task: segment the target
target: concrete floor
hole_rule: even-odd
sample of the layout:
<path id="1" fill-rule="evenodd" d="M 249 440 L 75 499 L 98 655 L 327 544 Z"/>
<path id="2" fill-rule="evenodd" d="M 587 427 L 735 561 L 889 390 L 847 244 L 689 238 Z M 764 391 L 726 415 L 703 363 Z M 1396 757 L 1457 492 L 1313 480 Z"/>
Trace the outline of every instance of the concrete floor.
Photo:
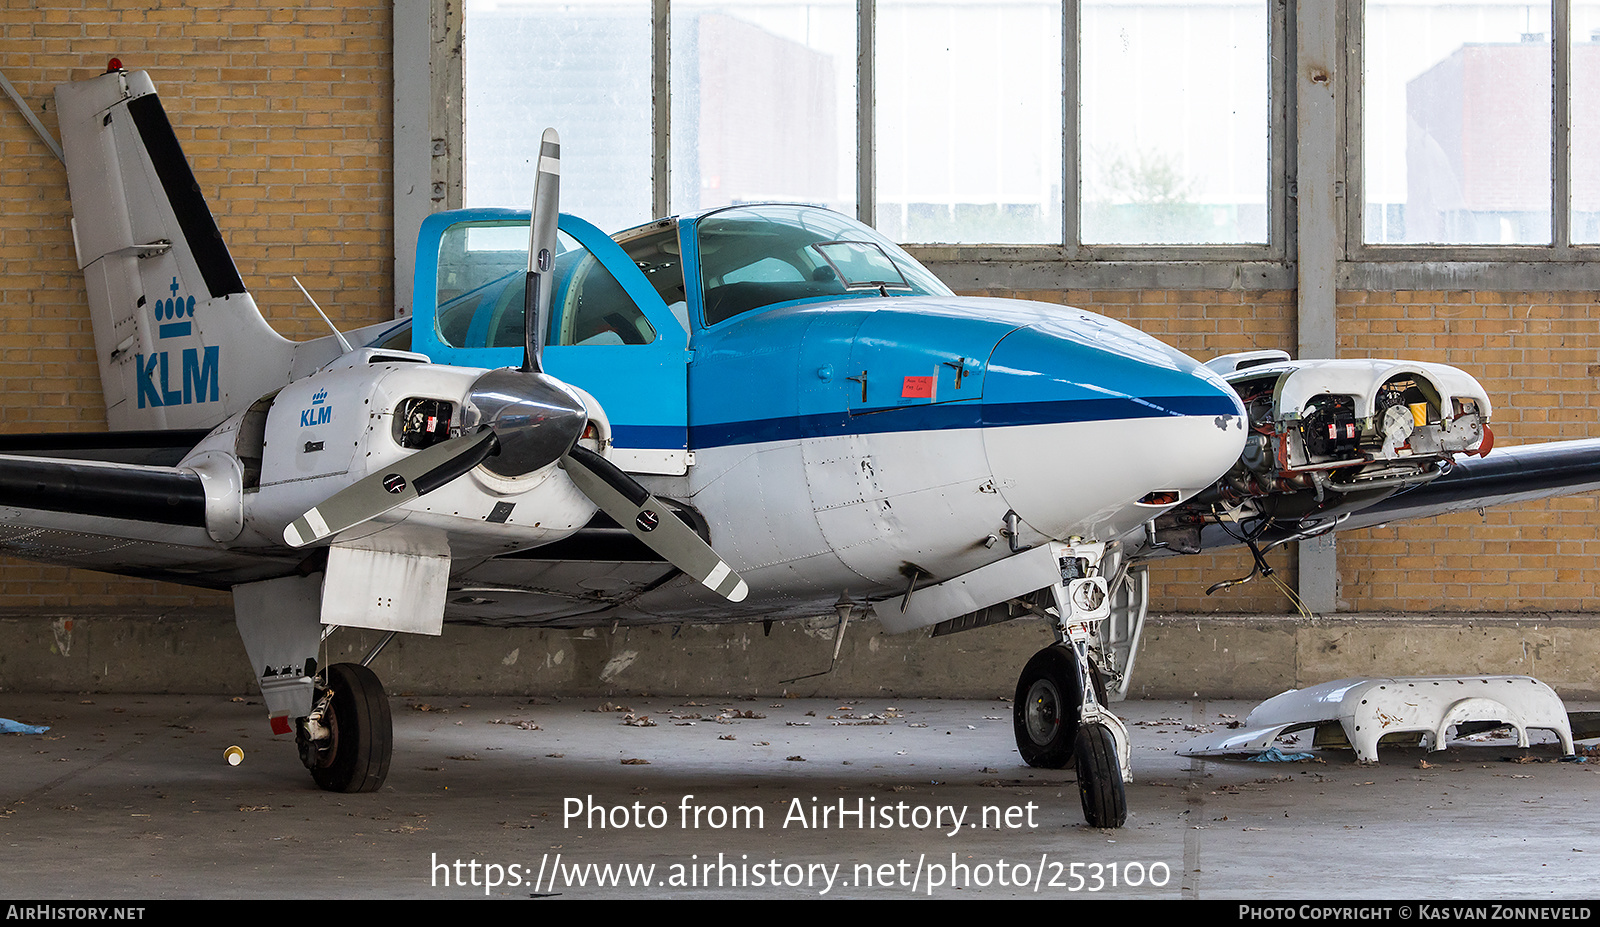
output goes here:
<path id="1" fill-rule="evenodd" d="M 1321 751 L 1321 762 L 1274 764 L 1190 760 L 1173 751 L 1191 736 L 1184 725 L 1210 726 L 1249 712 L 1252 702 L 1130 701 L 1119 706 L 1133 736 L 1135 772 L 1127 827 L 1107 832 L 1083 825 L 1073 773 L 1023 767 L 1013 747 L 1009 703 L 1003 701 L 631 698 L 614 700 L 632 712 L 608 710 L 604 699 L 393 698 L 397 748 L 386 786 L 374 795 L 337 795 L 315 791 L 287 738 L 270 737 L 259 701 L 215 696 L 6 695 L 0 698 L 0 717 L 52 726 L 48 734 L 0 736 L 0 896 L 41 899 L 615 897 L 887 898 L 1076 897 L 1227 899 L 1568 899 L 1593 897 L 1600 864 L 1600 763 L 1557 763 L 1554 744 L 1532 748 L 1533 763 L 1504 762 L 1524 752 L 1507 745 L 1456 745 L 1442 754 L 1384 747 L 1379 767 L 1358 767 L 1347 752 Z M 840 804 L 888 810 L 890 827 L 808 829 L 790 816 Z M 598 887 L 593 868 L 654 865 L 648 885 Z M 966 813 L 963 827 L 917 826 L 943 806 Z M 550 879 L 556 869 L 589 871 L 589 885 Z M 564 817 L 591 802 L 613 821 Z M 748 815 L 718 829 L 736 809 L 761 809 L 760 826 Z M 241 766 L 223 761 L 230 744 L 245 750 Z M 971 826 L 989 808 L 989 828 Z"/>

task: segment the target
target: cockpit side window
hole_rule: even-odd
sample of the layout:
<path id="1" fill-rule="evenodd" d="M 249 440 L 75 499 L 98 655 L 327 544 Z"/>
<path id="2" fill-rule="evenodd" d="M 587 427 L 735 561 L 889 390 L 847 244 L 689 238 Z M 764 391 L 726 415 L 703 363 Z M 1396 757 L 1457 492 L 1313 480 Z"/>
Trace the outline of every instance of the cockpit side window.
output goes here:
<path id="1" fill-rule="evenodd" d="M 791 301 L 815 298 L 890 295 L 950 295 L 948 288 L 900 248 L 870 228 L 840 214 L 814 207 L 796 206 L 734 207 L 705 216 L 697 224 L 705 324 L 712 325 L 754 309 Z M 876 264 L 870 274 L 856 268 Z"/>
<path id="2" fill-rule="evenodd" d="M 449 347 L 484 347 L 481 335 L 475 344 L 471 338 L 480 309 L 498 302 L 510 280 L 516 278 L 527 266 L 527 223 L 460 223 L 449 227 L 441 237 L 438 254 L 435 326 L 441 341 Z"/>
<path id="3" fill-rule="evenodd" d="M 437 331 L 446 346 L 465 348 L 520 347 L 523 342 L 527 225 L 523 224 L 466 224 L 450 228 L 441 239 Z M 551 345 L 648 344 L 656 339 L 657 332 L 608 269 L 577 241 L 563 233 L 559 237 L 546 342 Z"/>

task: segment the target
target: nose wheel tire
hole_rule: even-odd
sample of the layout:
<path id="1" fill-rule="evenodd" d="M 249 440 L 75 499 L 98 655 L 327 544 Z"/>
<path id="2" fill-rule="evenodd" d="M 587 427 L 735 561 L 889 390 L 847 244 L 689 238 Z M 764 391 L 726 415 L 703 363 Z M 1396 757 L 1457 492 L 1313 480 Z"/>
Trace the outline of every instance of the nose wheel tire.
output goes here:
<path id="1" fill-rule="evenodd" d="M 329 666 L 326 672 L 326 687 L 319 695 L 332 690 L 321 724 L 330 731 L 326 740 L 302 743 L 302 758 L 317 785 L 323 790 L 348 793 L 377 791 L 385 780 L 392 755 L 393 739 L 391 710 L 380 680 L 370 669 L 359 664 L 345 663 Z"/>
<path id="2" fill-rule="evenodd" d="M 1125 823 L 1127 815 L 1126 795 L 1113 734 L 1104 725 L 1092 723 L 1079 726 L 1075 748 L 1075 755 L 1081 804 L 1086 822 L 1091 826 L 1101 828 L 1118 828 Z"/>

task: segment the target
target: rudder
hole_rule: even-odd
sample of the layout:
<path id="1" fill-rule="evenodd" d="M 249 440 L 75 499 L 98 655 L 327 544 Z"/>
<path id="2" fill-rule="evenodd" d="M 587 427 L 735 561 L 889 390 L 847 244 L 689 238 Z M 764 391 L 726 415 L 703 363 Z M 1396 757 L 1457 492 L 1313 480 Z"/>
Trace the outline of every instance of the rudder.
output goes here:
<path id="1" fill-rule="evenodd" d="M 271 329 L 246 289 L 146 72 L 111 71 L 94 79 L 57 86 L 56 95 L 73 211 L 72 229 L 79 267 L 84 271 L 108 422 L 112 430 L 209 428 L 289 381 L 296 345 Z"/>

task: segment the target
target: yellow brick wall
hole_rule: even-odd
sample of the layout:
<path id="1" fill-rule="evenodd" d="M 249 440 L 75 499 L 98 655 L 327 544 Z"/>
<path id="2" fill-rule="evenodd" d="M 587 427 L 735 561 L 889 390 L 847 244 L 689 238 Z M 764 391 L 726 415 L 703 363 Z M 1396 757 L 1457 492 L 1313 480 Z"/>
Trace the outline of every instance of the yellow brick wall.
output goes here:
<path id="1" fill-rule="evenodd" d="M 340 327 L 347 328 L 392 316 L 392 120 L 391 3 L 387 0 L 289 4 L 239 0 L 186 0 L 178 2 L 0 0 L 0 68 L 57 138 L 53 86 L 103 72 L 110 57 L 150 73 L 247 286 L 277 330 L 297 339 L 323 334 L 326 330 L 289 278 L 297 274 Z M 0 99 L 0 431 L 102 431 L 106 426 L 81 276 L 74 265 L 65 170 L 33 133 L 9 99 Z M 0 606 L 92 607 L 226 602 L 226 597 L 167 584 L 124 580 L 95 573 L 0 560 Z"/>
<path id="2" fill-rule="evenodd" d="M 1341 356 L 1397 355 L 1454 364 L 1480 377 L 1494 404 L 1493 429 L 1499 446 L 1600 436 L 1600 331 L 1597 293 L 1366 292 L 1340 294 L 1338 318 Z M 1351 533 L 1340 545 L 1343 596 L 1355 610 L 1378 610 L 1545 611 L 1595 609 L 1600 547 L 1600 512 L 1593 494 L 1466 513 L 1428 521 Z"/>

